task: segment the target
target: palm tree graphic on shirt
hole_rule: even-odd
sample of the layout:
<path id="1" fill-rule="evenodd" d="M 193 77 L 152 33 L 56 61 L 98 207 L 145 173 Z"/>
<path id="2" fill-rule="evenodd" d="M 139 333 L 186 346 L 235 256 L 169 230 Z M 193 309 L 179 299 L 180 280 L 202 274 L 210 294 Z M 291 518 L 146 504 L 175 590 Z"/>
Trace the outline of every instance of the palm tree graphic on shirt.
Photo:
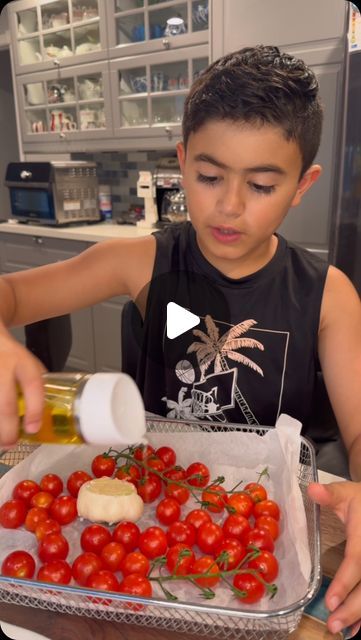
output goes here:
<path id="1" fill-rule="evenodd" d="M 232 327 L 224 334 L 220 337 L 218 328 L 210 315 L 205 315 L 205 322 L 208 334 L 198 329 L 194 329 L 193 333 L 196 337 L 200 338 L 200 342 L 193 342 L 188 348 L 187 353 L 195 352 L 196 354 L 201 374 L 201 380 L 205 380 L 205 374 L 212 362 L 214 362 L 214 372 L 217 373 L 230 370 L 226 358 L 234 361 L 252 369 L 263 377 L 263 370 L 252 360 L 236 350 L 247 348 L 257 348 L 264 352 L 264 347 L 262 343 L 252 338 L 244 337 L 248 330 L 258 322 L 252 319 L 246 320 Z M 235 399 L 248 424 L 259 424 L 238 386 L 236 384 L 235 389 Z"/>

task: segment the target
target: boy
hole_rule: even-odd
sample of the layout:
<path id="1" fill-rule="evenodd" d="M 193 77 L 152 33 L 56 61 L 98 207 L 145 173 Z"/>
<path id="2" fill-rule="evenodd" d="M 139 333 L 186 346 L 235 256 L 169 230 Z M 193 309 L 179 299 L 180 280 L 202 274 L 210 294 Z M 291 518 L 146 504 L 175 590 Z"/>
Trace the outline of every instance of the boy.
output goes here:
<path id="1" fill-rule="evenodd" d="M 359 385 L 361 370 L 361 313 L 359 297 L 347 277 L 309 253 L 290 244 L 275 233 L 290 207 L 297 206 L 306 192 L 321 174 L 321 167 L 312 163 L 320 142 L 322 115 L 316 78 L 303 62 L 281 52 L 275 47 L 259 46 L 231 54 L 211 65 L 194 83 L 186 100 L 183 122 L 183 141 L 177 147 L 191 221 L 147 238 L 102 242 L 69 261 L 9 275 L 0 279 L 0 313 L 4 323 L 0 333 L 0 408 L 2 444 L 8 445 L 17 439 L 15 381 L 22 385 L 27 406 L 26 429 L 30 432 L 38 430 L 42 404 L 41 365 L 9 335 L 5 326 L 26 324 L 47 317 L 60 315 L 123 293 L 136 301 L 144 319 L 142 351 L 137 378 L 147 410 L 174 416 L 201 418 L 205 420 L 273 424 L 281 410 L 305 422 L 309 413 L 317 360 L 321 363 L 326 384 L 349 456 L 351 476 L 361 481 L 361 403 Z M 361 550 L 355 535 L 361 523 L 361 485 L 351 481 L 326 487 L 316 484 L 309 487 L 312 498 L 331 505 L 349 528 L 346 556 L 327 594 L 326 602 L 332 612 L 327 625 L 333 632 L 359 621 L 361 605 Z M 200 326 L 172 341 L 165 338 L 166 304 L 173 300 L 201 317 Z"/>

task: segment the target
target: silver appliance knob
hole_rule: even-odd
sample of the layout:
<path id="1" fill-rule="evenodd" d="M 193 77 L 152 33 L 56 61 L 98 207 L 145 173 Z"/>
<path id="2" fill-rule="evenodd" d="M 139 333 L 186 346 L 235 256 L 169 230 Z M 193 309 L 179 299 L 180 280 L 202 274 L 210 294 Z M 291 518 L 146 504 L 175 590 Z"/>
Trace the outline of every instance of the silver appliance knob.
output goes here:
<path id="1" fill-rule="evenodd" d="M 21 179 L 25 180 L 27 179 L 31 179 L 32 177 L 32 171 L 22 170 L 20 174 Z"/>

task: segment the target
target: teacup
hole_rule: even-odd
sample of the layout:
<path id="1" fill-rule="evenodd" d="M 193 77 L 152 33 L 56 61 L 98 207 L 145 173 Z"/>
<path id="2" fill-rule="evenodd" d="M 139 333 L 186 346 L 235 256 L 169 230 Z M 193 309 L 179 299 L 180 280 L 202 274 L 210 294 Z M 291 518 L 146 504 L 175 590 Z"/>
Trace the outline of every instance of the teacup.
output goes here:
<path id="1" fill-rule="evenodd" d="M 84 109 L 80 111 L 80 126 L 82 130 L 90 129 L 92 128 L 96 128 L 97 113 L 96 110 L 92 109 Z"/>
<path id="2" fill-rule="evenodd" d="M 55 28 L 66 25 L 68 22 L 68 13 L 66 12 L 60 12 L 62 13 L 54 14 L 50 17 L 50 21 L 51 27 Z"/>

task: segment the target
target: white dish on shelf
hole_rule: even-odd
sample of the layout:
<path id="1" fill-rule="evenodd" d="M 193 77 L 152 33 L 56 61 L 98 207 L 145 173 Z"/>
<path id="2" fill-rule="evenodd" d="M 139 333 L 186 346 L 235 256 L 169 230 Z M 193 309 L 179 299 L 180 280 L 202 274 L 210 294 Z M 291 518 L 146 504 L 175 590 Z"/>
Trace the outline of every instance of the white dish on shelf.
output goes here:
<path id="1" fill-rule="evenodd" d="M 12 640 L 50 640 L 49 638 L 30 630 L 6 622 L 0 621 L 0 628 L 6 635 L 6 636 Z"/>

